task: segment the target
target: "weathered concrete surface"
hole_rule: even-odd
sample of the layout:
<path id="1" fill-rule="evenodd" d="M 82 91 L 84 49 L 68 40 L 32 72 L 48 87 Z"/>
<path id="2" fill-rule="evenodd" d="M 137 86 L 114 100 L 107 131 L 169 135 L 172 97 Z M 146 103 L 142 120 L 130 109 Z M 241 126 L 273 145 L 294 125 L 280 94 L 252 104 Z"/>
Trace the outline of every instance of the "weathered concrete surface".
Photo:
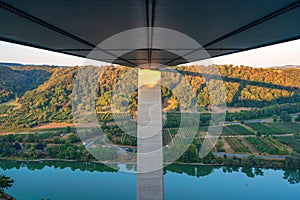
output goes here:
<path id="1" fill-rule="evenodd" d="M 162 114 L 161 91 L 161 84 L 160 86 L 161 74 L 159 71 L 155 71 L 143 69 L 140 68 L 138 78 L 138 118 L 137 139 L 138 143 L 137 166 L 137 194 L 136 196 L 137 200 L 164 200 L 163 170 L 162 129 Z"/>

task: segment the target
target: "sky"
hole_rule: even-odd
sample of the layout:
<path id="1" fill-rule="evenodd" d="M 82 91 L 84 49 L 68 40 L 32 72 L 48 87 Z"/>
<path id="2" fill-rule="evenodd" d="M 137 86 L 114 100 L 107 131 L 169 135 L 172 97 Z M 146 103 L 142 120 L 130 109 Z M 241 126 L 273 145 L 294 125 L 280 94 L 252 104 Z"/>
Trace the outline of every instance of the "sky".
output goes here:
<path id="1" fill-rule="evenodd" d="M 300 65 L 300 40 L 295 40 L 288 42 L 279 44 L 234 54 L 219 57 L 211 59 L 210 63 L 211 62 L 215 64 L 224 64 L 243 65 L 255 67 L 270 67 L 274 66 L 295 65 Z M 86 59 L 68 55 L 53 52 L 15 44 L 0 41 L 0 62 L 43 65 L 44 64 L 50 65 L 69 66 L 81 65 L 86 64 Z M 99 65 L 108 64 L 102 62 L 88 60 L 89 64 Z M 194 62 L 200 64 L 205 63 L 205 61 L 200 62 Z"/>

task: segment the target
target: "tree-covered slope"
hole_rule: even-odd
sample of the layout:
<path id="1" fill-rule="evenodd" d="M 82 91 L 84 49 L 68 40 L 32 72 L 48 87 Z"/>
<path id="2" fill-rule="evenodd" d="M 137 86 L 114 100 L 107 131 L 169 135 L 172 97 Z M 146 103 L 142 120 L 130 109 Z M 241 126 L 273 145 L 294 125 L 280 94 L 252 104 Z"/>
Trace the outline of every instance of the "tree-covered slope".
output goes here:
<path id="1" fill-rule="evenodd" d="M 14 98 L 17 96 L 22 96 L 26 91 L 31 90 L 35 88 L 41 84 L 50 77 L 51 73 L 48 71 L 40 69 L 30 68 L 25 68 L 27 69 L 20 68 L 20 70 L 14 70 L 10 68 L 6 67 L 0 66 L 0 103 L 2 103 Z"/>
<path id="2" fill-rule="evenodd" d="M 226 98 L 228 106 L 236 107 L 239 106 L 244 106 L 256 108 L 275 104 L 300 102 L 299 94 L 300 82 L 300 69 L 266 69 L 246 67 L 244 66 L 236 67 L 228 66 L 219 66 L 220 72 L 226 88 Z M 74 81 L 77 75 L 78 67 L 71 67 L 69 68 L 56 68 L 51 70 L 52 74 L 49 80 L 46 81 L 35 89 L 28 91 L 18 100 L 19 108 L 11 109 L 8 112 L 8 116 L 0 117 L 0 128 L 11 128 L 9 127 L 22 128 L 31 127 L 39 123 L 46 122 L 72 122 L 72 93 Z M 96 111 L 101 112 L 110 111 L 111 99 L 112 93 L 115 86 L 118 81 L 130 69 L 126 67 L 114 67 L 110 66 L 105 69 L 98 78 L 99 82 L 99 86 L 94 99 L 90 99 L 87 95 L 82 94 L 76 98 L 84 99 L 78 104 L 79 110 L 90 109 L 87 102 L 96 101 Z M 186 78 L 192 87 L 192 96 L 186 99 L 192 100 L 196 100 L 200 106 L 205 107 L 209 106 L 211 102 L 210 98 L 214 96 L 218 97 L 218 90 L 214 91 L 213 94 L 209 93 L 207 85 L 217 85 L 217 79 L 212 78 L 209 82 L 205 82 L 205 78 L 201 77 L 199 73 L 192 67 L 176 67 Z M 0 80 L 8 83 L 12 86 L 21 90 L 27 77 L 32 76 L 36 76 L 35 84 L 41 82 L 36 75 L 43 72 L 23 71 L 15 71 L 6 68 L 7 73 L 10 73 L 10 77 L 14 76 L 14 79 L 3 78 L 2 74 Z M 162 88 L 163 101 L 165 110 L 177 110 L 180 103 L 174 94 L 167 88 Z M 135 112 L 137 108 L 137 92 L 134 92 L 130 98 L 124 96 L 120 93 L 116 100 L 121 102 L 120 106 L 129 102 L 131 111 Z M 91 70 L 87 68 L 85 72 L 89 75 L 89 79 L 98 75 Z M 122 83 L 120 90 L 127 91 L 127 85 Z M 170 77 L 178 82 L 179 78 L 175 76 Z M 219 103 L 216 99 L 215 103 Z"/>

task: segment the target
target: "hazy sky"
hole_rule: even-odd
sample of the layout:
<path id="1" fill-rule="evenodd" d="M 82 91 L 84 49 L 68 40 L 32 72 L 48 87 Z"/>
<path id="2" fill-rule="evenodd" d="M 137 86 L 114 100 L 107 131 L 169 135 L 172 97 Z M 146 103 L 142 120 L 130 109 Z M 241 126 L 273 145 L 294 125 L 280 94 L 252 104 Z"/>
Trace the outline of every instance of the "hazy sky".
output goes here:
<path id="1" fill-rule="evenodd" d="M 223 64 L 246 65 L 256 67 L 280 66 L 285 65 L 300 65 L 300 40 L 297 40 L 289 42 L 280 44 L 239 53 L 220 57 L 212 59 L 213 64 Z M 73 56 L 66 55 L 49 51 L 43 50 L 0 41 L 0 62 L 9 62 L 27 64 L 38 64 L 61 65 L 71 66 L 78 65 L 82 65 L 85 61 L 85 59 Z M 92 64 L 100 65 L 105 63 L 100 62 L 96 62 Z"/>

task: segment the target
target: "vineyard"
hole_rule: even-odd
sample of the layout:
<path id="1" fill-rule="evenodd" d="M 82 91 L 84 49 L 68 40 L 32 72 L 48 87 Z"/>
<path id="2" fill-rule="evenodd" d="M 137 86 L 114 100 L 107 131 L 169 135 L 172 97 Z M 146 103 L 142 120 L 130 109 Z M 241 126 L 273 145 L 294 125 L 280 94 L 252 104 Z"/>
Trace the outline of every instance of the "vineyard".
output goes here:
<path id="1" fill-rule="evenodd" d="M 137 138 L 133 136 L 137 133 L 124 134 L 123 132 L 121 139 L 121 143 L 122 145 L 137 146 Z"/>
<path id="2" fill-rule="evenodd" d="M 112 113 L 108 112 L 104 112 L 106 113 L 97 113 L 97 116 L 100 121 L 109 121 L 113 120 L 113 118 Z"/>
<path id="3" fill-rule="evenodd" d="M 176 128 L 170 128 L 168 129 L 171 135 L 174 136 L 178 133 L 178 129 Z"/>
<path id="4" fill-rule="evenodd" d="M 196 133 L 197 133 L 197 130 L 194 128 L 180 128 L 179 130 L 182 137 L 187 138 L 194 138 Z"/>
<path id="5" fill-rule="evenodd" d="M 218 140 L 217 144 L 215 145 L 217 152 L 225 152 L 224 146 L 224 142 L 223 144 L 222 140 Z"/>
<path id="6" fill-rule="evenodd" d="M 253 123 L 239 124 L 223 126 L 222 132 L 223 140 L 219 140 L 213 149 L 213 151 L 222 152 L 242 154 L 254 154 L 258 153 L 268 155 L 289 155 L 293 149 L 293 151 L 300 153 L 300 138 L 287 135 L 285 136 L 271 136 L 271 135 L 278 134 L 299 133 L 300 129 L 300 124 L 295 122 L 291 123 L 286 122 L 266 123 L 255 122 Z M 180 145 L 184 145 L 193 143 L 199 150 L 202 146 L 203 141 L 209 130 L 209 126 L 200 125 L 197 129 L 190 126 L 179 127 L 177 123 L 180 122 L 180 115 L 177 113 L 172 113 L 168 115 L 167 120 L 162 132 L 163 142 L 163 146 L 176 144 Z M 98 113 L 98 117 L 104 122 L 102 127 L 103 127 L 107 136 L 111 138 L 112 142 L 116 144 L 135 146 L 137 145 L 137 140 L 134 134 L 126 134 L 117 126 L 132 117 L 129 114 L 125 113 L 110 114 L 112 113 Z M 258 137 L 254 135 L 259 132 L 262 135 L 269 135 L 269 136 Z M 115 118 L 120 122 L 117 124 L 112 120 Z"/>
<path id="7" fill-rule="evenodd" d="M 291 137 L 281 137 L 277 139 L 283 144 L 287 145 L 292 148 L 295 152 L 300 153 L 300 140 L 299 138 Z"/>
<path id="8" fill-rule="evenodd" d="M 280 152 L 278 148 L 273 144 L 270 142 L 269 142 L 262 138 L 258 137 L 255 138 L 251 137 L 246 137 L 245 139 L 257 150 L 262 153 L 264 153 L 276 155 L 280 154 Z"/>
<path id="9" fill-rule="evenodd" d="M 226 138 L 227 143 L 229 144 L 232 150 L 236 153 L 250 153 L 249 149 L 247 148 L 249 147 L 247 147 L 242 144 L 242 140 L 240 138 L 236 138 L 230 137 L 232 138 L 227 137 L 229 138 Z"/>
<path id="10" fill-rule="evenodd" d="M 222 135 L 249 135 L 253 135 L 255 134 L 251 131 L 247 129 L 240 125 L 227 125 L 229 126 L 224 126 L 222 131 Z"/>
<path id="11" fill-rule="evenodd" d="M 300 133 L 300 124 L 293 122 L 295 123 L 289 122 L 283 122 L 279 123 L 273 123 L 267 124 L 272 128 L 277 129 L 281 131 L 281 133 Z"/>
<path id="12" fill-rule="evenodd" d="M 267 125 L 257 122 L 253 122 L 255 123 L 247 123 L 246 125 L 250 127 L 259 133 L 264 135 L 275 134 L 282 134 L 283 132 L 279 129 L 278 129 L 275 127 L 271 127 Z"/>
<path id="13" fill-rule="evenodd" d="M 167 129 L 163 129 L 163 145 L 167 145 L 172 141 L 172 137 L 169 130 Z"/>
<path id="14" fill-rule="evenodd" d="M 198 132 L 197 136 L 205 136 L 207 134 L 208 130 L 208 126 L 199 126 L 198 128 Z"/>

